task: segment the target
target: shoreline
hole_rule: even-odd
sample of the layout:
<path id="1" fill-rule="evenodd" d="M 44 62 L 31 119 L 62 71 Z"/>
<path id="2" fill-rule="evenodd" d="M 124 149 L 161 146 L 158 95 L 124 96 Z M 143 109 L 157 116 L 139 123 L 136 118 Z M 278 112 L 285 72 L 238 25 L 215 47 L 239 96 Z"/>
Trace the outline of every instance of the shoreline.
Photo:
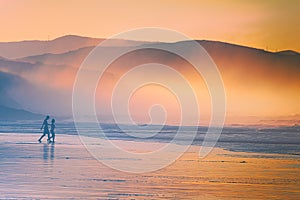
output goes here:
<path id="1" fill-rule="evenodd" d="M 214 148 L 218 148 L 232 152 L 243 153 L 265 154 L 268 155 L 279 155 L 283 156 L 287 155 L 289 156 L 300 157 L 300 149 L 299 147 L 300 143 L 296 141 L 286 142 L 264 142 L 250 141 L 252 142 L 246 141 L 223 141 L 219 139 Z M 107 138 L 112 141 L 122 141 L 142 143 L 152 143 L 169 144 L 168 139 L 154 140 L 147 140 L 147 137 L 145 142 L 142 138 L 119 137 L 116 136 Z M 20 135 L 24 134 L 25 135 L 37 135 L 38 138 L 42 134 L 38 131 L 30 133 L 31 132 L 15 132 L 0 132 L 0 134 Z M 57 134 L 57 137 L 66 136 L 86 137 L 90 137 L 95 139 L 99 137 L 92 136 L 83 136 L 77 133 L 63 133 L 61 134 Z M 197 140 L 195 137 L 195 141 L 190 146 L 201 147 L 203 140 Z M 282 150 L 286 147 L 288 147 L 287 150 Z M 175 143 L 173 144 L 180 145 L 179 143 Z M 258 148 L 254 148 L 255 144 Z M 281 149 L 277 147 L 280 145 Z M 267 146 L 270 146 L 269 150 Z M 34 142 L 34 140 L 30 142 Z M 223 133 L 221 134 L 227 134 Z"/>

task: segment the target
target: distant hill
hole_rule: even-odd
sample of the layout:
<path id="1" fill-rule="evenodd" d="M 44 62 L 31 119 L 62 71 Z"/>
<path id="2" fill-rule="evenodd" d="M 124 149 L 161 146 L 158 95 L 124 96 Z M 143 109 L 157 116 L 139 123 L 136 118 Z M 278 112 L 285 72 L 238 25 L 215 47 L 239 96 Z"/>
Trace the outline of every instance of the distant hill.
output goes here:
<path id="1" fill-rule="evenodd" d="M 25 62 L 33 64 L 39 64 L 58 65 L 79 65 L 92 50 L 93 50 L 94 46 L 90 46 L 92 47 L 85 47 L 74 50 L 59 54 L 47 53 L 46 54 L 30 56 L 22 58 L 16 59 L 16 61 Z"/>
<path id="2" fill-rule="evenodd" d="M 277 54 L 290 55 L 298 55 L 299 57 L 300 54 L 298 52 L 290 50 L 287 50 L 283 51 L 276 52 Z"/>
<path id="3" fill-rule="evenodd" d="M 19 107 L 18 103 L 10 96 L 9 92 L 19 84 L 22 83 L 22 79 L 14 75 L 0 71 L 0 105 L 4 106 L 15 107 Z M 1 64 L 1 60 L 0 62 Z"/>
<path id="4" fill-rule="evenodd" d="M 46 53 L 63 53 L 68 51 L 77 49 L 88 46 L 94 46 L 103 40 L 101 39 L 97 39 L 77 36 L 69 35 L 65 36 L 49 41 L 40 41 L 36 40 L 32 41 L 8 42 L 0 42 L 0 56 L 11 59 Z"/>
<path id="5" fill-rule="evenodd" d="M 3 106 L 0 105 L 0 120 L 4 121 L 19 120 L 30 120 L 41 119 L 45 116 L 38 114 L 34 113 L 20 109 L 16 109 Z"/>
<path id="6" fill-rule="evenodd" d="M 18 109 L 22 106 L 18 104 L 11 95 L 11 90 L 21 85 L 26 85 L 26 81 L 19 77 L 8 73 L 2 72 L 0 70 L 0 97 L 1 95 L 0 102 L 0 120 L 4 121 L 15 120 L 28 120 L 39 119 L 43 117 L 43 115 L 37 114 L 21 109 Z"/>
<path id="7" fill-rule="evenodd" d="M 10 59 L 20 58 L 29 56 L 45 54 L 50 53 L 55 54 L 59 54 L 75 50 L 86 47 L 92 46 L 96 46 L 105 39 L 93 38 L 71 35 L 66 35 L 53 40 L 45 41 L 34 40 L 30 41 L 10 42 L 0 42 L 0 56 Z M 116 46 L 132 46 L 139 45 L 145 43 L 145 42 L 125 40 L 119 39 L 114 39 L 111 45 Z"/>

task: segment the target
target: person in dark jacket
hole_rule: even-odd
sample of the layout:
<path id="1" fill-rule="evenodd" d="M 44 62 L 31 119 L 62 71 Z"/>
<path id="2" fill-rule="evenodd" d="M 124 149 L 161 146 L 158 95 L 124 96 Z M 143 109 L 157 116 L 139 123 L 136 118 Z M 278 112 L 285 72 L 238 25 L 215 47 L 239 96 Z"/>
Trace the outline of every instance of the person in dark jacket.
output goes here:
<path id="1" fill-rule="evenodd" d="M 47 116 L 45 117 L 47 118 L 45 118 L 41 127 L 41 130 L 43 130 L 43 135 L 37 140 L 40 142 L 42 141 L 43 137 L 47 135 L 48 137 L 47 141 L 50 141 L 50 135 L 49 128 L 48 119 L 51 117 Z"/>

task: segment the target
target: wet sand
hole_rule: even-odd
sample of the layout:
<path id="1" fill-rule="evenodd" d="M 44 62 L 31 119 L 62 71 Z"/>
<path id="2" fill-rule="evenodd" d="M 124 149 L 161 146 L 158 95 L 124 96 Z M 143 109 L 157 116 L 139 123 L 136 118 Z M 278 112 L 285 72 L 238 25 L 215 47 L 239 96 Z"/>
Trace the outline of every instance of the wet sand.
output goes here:
<path id="1" fill-rule="evenodd" d="M 300 199 L 300 155 L 283 155 L 235 152 L 215 148 L 205 159 L 199 159 L 198 154 L 200 147 L 193 146 L 179 159 L 171 165 L 155 172 L 138 174 L 126 173 L 111 169 L 92 157 L 81 143 L 78 136 L 58 135 L 55 145 L 36 142 L 40 135 L 34 134 L 24 134 L 0 133 L 0 199 L 8 199 L 12 198 L 21 199 L 118 199 Z M 125 143 L 129 141 L 118 141 Z"/>

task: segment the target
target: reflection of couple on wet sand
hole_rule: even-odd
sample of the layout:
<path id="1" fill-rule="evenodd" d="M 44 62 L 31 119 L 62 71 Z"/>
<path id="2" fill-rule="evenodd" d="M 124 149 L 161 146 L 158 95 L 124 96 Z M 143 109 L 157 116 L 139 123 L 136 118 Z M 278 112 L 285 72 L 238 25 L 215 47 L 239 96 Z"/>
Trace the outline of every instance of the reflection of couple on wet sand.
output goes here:
<path id="1" fill-rule="evenodd" d="M 53 118 L 51 122 L 50 132 L 49 130 L 49 126 L 48 121 L 50 117 L 48 116 L 47 115 L 43 122 L 41 129 L 42 130 L 43 128 L 43 134 L 39 139 L 38 141 L 41 142 L 43 137 L 45 137 L 47 134 L 48 139 L 47 137 L 47 142 L 50 143 L 52 142 L 53 144 L 55 141 L 55 119 Z M 50 135 L 51 132 L 51 137 Z"/>

